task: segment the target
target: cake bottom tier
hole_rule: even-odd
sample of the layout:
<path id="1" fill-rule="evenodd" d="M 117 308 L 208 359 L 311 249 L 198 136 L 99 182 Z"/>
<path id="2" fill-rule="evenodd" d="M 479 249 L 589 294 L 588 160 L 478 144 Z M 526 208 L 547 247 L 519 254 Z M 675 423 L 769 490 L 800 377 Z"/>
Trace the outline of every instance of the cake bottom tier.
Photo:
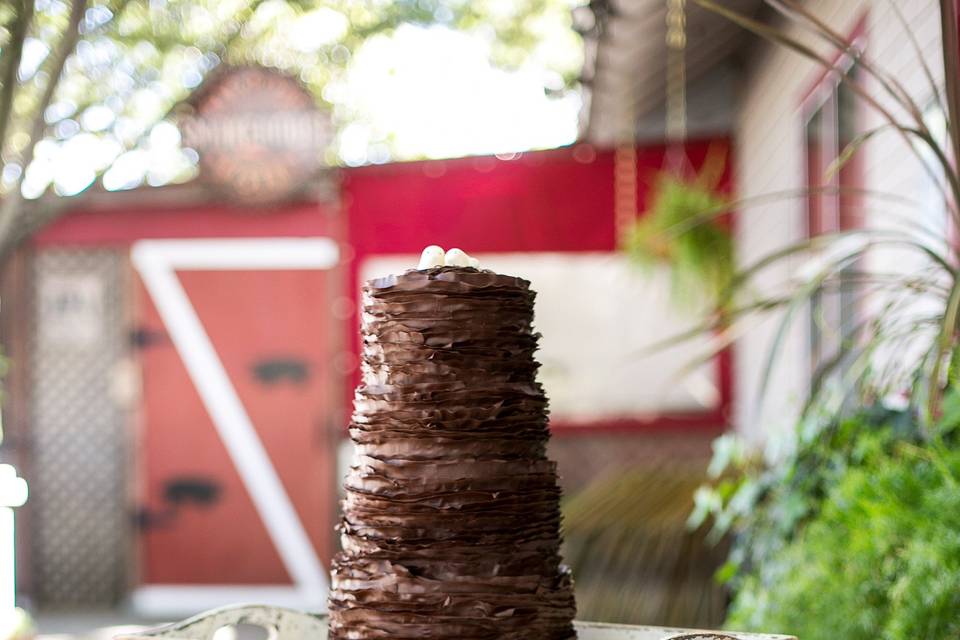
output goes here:
<path id="1" fill-rule="evenodd" d="M 422 559 L 410 563 L 409 570 L 401 561 L 393 561 L 386 568 L 380 562 L 375 573 L 369 571 L 364 559 L 341 554 L 334 561 L 332 593 L 329 601 L 330 639 L 337 640 L 440 638 L 478 640 L 568 640 L 576 637 L 572 623 L 575 613 L 572 583 L 568 571 L 561 569 L 552 577 L 537 575 L 500 575 L 487 569 L 473 575 L 462 571 L 452 574 L 442 560 L 437 561 L 436 571 L 425 570 Z M 432 577 L 444 574 L 443 580 Z"/>

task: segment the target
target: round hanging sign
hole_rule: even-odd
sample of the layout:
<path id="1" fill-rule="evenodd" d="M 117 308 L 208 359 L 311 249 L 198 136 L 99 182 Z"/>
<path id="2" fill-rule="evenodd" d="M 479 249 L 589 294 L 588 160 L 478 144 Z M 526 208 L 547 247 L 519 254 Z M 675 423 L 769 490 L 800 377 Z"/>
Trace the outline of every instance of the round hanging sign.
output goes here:
<path id="1" fill-rule="evenodd" d="M 314 98 L 297 80 L 278 71 L 256 66 L 222 68 L 216 71 L 187 102 L 188 108 L 180 121 L 184 144 L 196 150 L 199 155 L 201 178 L 215 185 L 231 200 L 254 204 L 288 199 L 304 191 L 321 178 L 325 165 L 322 158 L 334 134 L 329 118 L 317 108 Z"/>

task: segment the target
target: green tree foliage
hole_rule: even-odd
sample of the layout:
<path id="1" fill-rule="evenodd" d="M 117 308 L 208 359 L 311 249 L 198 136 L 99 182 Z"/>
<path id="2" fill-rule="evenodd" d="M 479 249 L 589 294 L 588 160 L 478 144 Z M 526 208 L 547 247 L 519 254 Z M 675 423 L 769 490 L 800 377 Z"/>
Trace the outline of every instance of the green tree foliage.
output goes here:
<path id="1" fill-rule="evenodd" d="M 325 88 L 348 71 L 353 55 L 368 39 L 406 25 L 443 25 L 455 29 L 481 32 L 489 41 L 492 60 L 506 67 L 518 67 L 530 56 L 539 56 L 538 43 L 558 29 L 570 33 L 570 4 L 564 0 L 519 0 L 515 2 L 444 0 L 9 0 L 0 5 L 0 153 L 3 169 L 0 184 L 0 253 L 56 214 L 60 206 L 48 203 L 35 207 L 28 201 L 55 187 L 59 195 L 75 195 L 129 152 L 149 147 L 154 127 L 218 65 L 259 63 L 299 77 L 342 126 L 351 116 Z M 167 172 L 150 176 L 149 181 L 158 184 L 192 177 L 190 156 L 167 157 Z M 71 184 L 55 184 L 48 178 L 56 173 L 56 161 L 82 165 L 86 172 Z M 102 141 L 96 154 L 73 157 L 68 148 L 78 137 Z M 576 66 L 565 62 L 556 71 L 568 84 L 574 81 Z M 21 187 L 31 172 L 35 173 L 23 198 Z"/>

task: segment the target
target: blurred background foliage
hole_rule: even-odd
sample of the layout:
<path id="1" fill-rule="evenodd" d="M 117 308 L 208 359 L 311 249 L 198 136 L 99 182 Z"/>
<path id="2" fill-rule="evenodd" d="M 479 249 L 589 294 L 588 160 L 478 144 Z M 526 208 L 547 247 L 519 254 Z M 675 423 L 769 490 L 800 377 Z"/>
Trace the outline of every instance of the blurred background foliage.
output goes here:
<path id="1" fill-rule="evenodd" d="M 528 67 L 543 78 L 544 90 L 550 96 L 567 96 L 582 65 L 576 34 L 571 29 L 570 3 L 563 0 L 475 1 L 445 0 L 11 0 L 0 5 L 0 198 L 0 249 L 8 245 L 24 202 L 51 191 L 64 197 L 81 193 L 101 177 L 107 190 L 189 181 L 196 174 L 197 153 L 181 147 L 179 132 L 169 119 L 172 107 L 187 96 L 217 65 L 255 63 L 285 71 L 301 80 L 331 116 L 339 133 L 354 122 L 373 130 L 360 137 L 374 161 L 419 157 L 422 150 L 397 147 L 390 131 L 374 122 L 346 88 L 354 60 L 367 43 L 390 36 L 402 27 L 441 28 L 470 34 L 480 41 L 491 62 L 508 71 Z M 331 165 L 344 161 L 339 136 L 327 155 Z"/>
<path id="2" fill-rule="evenodd" d="M 955 388 L 946 397 L 944 414 L 932 431 L 925 429 L 910 411 L 893 411 L 880 406 L 866 407 L 842 419 L 809 416 L 796 433 L 791 453 L 771 466 L 733 446 L 718 445 L 713 473 L 718 479 L 712 490 L 700 489 L 692 522 L 701 527 L 706 513 L 715 515 L 714 535 L 737 530 L 734 547 L 720 574 L 737 593 L 726 624 L 732 628 L 781 629 L 809 640 L 951 638 L 960 630 L 960 492 L 960 448 L 956 439 L 960 425 L 960 394 Z"/>
<path id="3" fill-rule="evenodd" d="M 698 171 L 670 169 L 659 172 L 650 181 L 649 207 L 627 230 L 622 247 L 632 259 L 646 268 L 662 265 L 669 267 L 672 293 L 675 301 L 681 306 L 702 309 L 705 301 L 715 307 L 730 284 L 735 270 L 733 240 L 729 221 L 730 198 L 718 188 L 726 166 L 727 149 L 714 145 Z"/>

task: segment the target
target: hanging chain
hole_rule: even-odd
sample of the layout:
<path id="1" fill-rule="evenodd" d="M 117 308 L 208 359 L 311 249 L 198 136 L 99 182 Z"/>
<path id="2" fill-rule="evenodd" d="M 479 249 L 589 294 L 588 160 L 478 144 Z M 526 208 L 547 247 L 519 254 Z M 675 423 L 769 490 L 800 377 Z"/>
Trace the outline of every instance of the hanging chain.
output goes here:
<path id="1" fill-rule="evenodd" d="M 666 0 L 666 34 L 667 58 L 666 81 L 666 140 L 668 144 L 666 163 L 681 165 L 676 149 L 668 143 L 683 142 L 687 134 L 686 75 L 685 53 L 687 40 L 686 31 L 686 0 Z M 630 113 L 627 119 L 629 136 L 625 131 L 614 154 L 614 220 L 618 244 L 622 246 L 625 236 L 638 216 L 638 192 L 637 161 L 634 136 L 635 118 Z M 679 156 L 683 155 L 681 147 Z"/>
<path id="2" fill-rule="evenodd" d="M 686 0 L 667 0 L 666 23 L 667 66 L 666 75 L 666 137 L 668 142 L 681 141 L 686 137 L 687 131 L 686 78 L 685 50 L 687 41 L 686 30 L 686 14 L 685 10 Z"/>
<path id="3" fill-rule="evenodd" d="M 623 144 L 615 149 L 614 154 L 614 218 L 615 230 L 618 246 L 622 247 L 625 243 L 628 232 L 638 216 L 638 172 L 635 142 L 631 139 L 629 144 Z"/>

